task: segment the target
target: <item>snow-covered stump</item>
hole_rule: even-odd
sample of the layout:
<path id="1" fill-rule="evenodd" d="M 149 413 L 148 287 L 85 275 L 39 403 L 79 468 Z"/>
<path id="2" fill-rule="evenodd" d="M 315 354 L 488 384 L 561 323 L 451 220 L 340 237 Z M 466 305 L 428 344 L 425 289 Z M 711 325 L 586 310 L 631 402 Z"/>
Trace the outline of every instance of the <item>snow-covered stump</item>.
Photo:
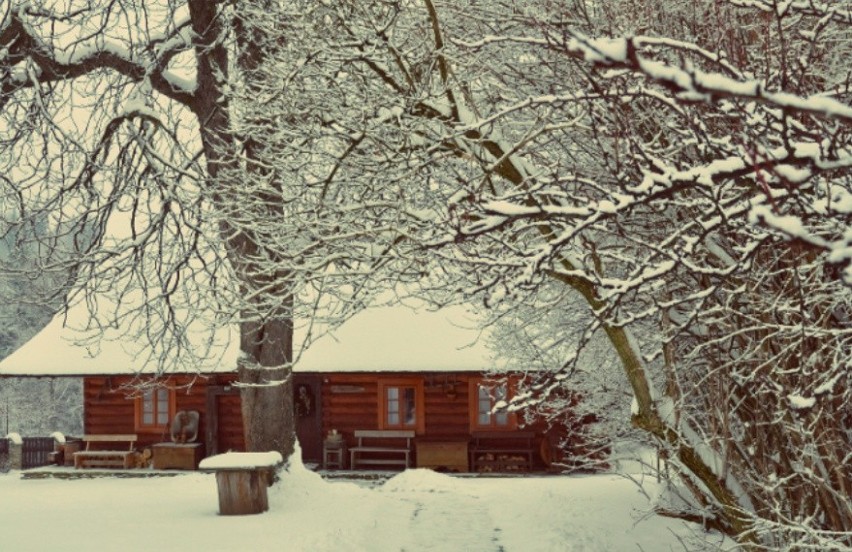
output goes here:
<path id="1" fill-rule="evenodd" d="M 51 464 L 63 465 L 64 461 L 66 439 L 63 433 L 57 431 L 51 434 L 54 440 L 54 450 L 50 457 Z"/>
<path id="2" fill-rule="evenodd" d="M 267 488 L 272 484 L 274 468 L 283 462 L 281 454 L 277 452 L 251 453 L 237 453 L 231 452 L 203 459 L 199 466 L 199 470 L 215 472 L 217 482 L 219 505 L 219 514 L 224 515 L 245 515 L 262 513 L 269 510 Z"/>

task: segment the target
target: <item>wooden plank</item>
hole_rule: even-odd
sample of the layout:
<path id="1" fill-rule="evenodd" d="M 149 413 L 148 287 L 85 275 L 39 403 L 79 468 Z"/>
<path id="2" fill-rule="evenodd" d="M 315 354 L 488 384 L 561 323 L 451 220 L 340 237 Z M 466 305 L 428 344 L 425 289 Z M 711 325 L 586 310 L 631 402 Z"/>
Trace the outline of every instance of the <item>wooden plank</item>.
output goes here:
<path id="1" fill-rule="evenodd" d="M 473 439 L 496 439 L 500 440 L 505 439 L 532 439 L 536 436 L 534 432 L 526 431 L 477 431 L 472 433 Z"/>
<path id="2" fill-rule="evenodd" d="M 408 461 L 402 459 L 398 460 L 392 459 L 367 459 L 357 458 L 356 460 L 358 465 L 364 464 L 365 465 L 399 465 L 408 466 Z"/>
<path id="3" fill-rule="evenodd" d="M 135 434 L 84 434 L 81 439 L 87 442 L 106 442 L 129 441 L 135 442 L 139 437 Z"/>
<path id="4" fill-rule="evenodd" d="M 87 467 L 100 467 L 129 468 L 131 464 L 131 457 L 135 454 L 131 451 L 81 451 L 74 453 L 74 462 L 75 468 L 80 469 Z"/>
<path id="5" fill-rule="evenodd" d="M 78 456 L 82 458 L 102 458 L 119 457 L 123 458 L 134 453 L 131 451 L 79 451 L 74 453 L 76 458 Z"/>
<path id="6" fill-rule="evenodd" d="M 328 374 L 325 376 L 326 384 L 331 385 L 362 384 L 373 384 L 375 385 L 379 376 L 378 374 L 341 374 Z M 382 374 L 384 377 L 386 374 Z"/>
<path id="7" fill-rule="evenodd" d="M 409 449 L 401 447 L 387 447 L 365 446 L 358 446 L 350 448 L 350 451 L 377 452 L 384 452 L 395 453 L 408 452 Z"/>
<path id="8" fill-rule="evenodd" d="M 413 438 L 416 433 L 412 430 L 356 430 L 354 433 L 355 437 L 368 438 Z"/>

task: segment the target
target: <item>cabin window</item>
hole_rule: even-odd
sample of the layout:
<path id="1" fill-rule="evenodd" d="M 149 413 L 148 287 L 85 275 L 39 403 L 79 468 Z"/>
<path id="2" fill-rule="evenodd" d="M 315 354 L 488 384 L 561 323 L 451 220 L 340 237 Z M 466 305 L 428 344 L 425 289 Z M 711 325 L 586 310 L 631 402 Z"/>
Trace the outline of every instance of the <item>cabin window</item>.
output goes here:
<path id="1" fill-rule="evenodd" d="M 379 383 L 380 412 L 379 429 L 388 429 L 413 430 L 422 433 L 425 427 L 423 407 L 424 401 L 422 380 L 388 380 Z"/>
<path id="2" fill-rule="evenodd" d="M 471 423 L 473 428 L 497 430 L 504 429 L 515 429 L 517 425 L 515 415 L 509 412 L 506 408 L 512 389 L 510 382 L 500 382 L 481 380 L 476 382 L 471 391 Z"/>
<path id="3" fill-rule="evenodd" d="M 169 423 L 175 412 L 175 390 L 164 387 L 155 387 L 144 390 L 140 396 L 136 398 L 136 431 L 140 432 L 151 431 L 161 431 L 167 429 Z"/>

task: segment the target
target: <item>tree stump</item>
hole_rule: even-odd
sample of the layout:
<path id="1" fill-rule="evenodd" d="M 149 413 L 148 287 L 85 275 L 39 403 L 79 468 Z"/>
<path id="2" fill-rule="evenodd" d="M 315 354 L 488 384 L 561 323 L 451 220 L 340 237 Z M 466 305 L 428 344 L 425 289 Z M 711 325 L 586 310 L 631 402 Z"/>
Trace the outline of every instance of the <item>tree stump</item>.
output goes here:
<path id="1" fill-rule="evenodd" d="M 267 470 L 263 468 L 217 471 L 216 475 L 219 501 L 219 510 L 221 515 L 244 515 L 261 513 L 269 510 L 267 493 L 268 481 Z"/>
<path id="2" fill-rule="evenodd" d="M 227 453 L 208 458 L 202 461 L 198 467 L 203 471 L 214 471 L 216 476 L 218 490 L 219 510 L 220 515 L 246 515 L 263 513 L 269 509 L 267 487 L 271 485 L 275 466 L 283 461 L 282 456 L 277 451 L 267 453 Z"/>

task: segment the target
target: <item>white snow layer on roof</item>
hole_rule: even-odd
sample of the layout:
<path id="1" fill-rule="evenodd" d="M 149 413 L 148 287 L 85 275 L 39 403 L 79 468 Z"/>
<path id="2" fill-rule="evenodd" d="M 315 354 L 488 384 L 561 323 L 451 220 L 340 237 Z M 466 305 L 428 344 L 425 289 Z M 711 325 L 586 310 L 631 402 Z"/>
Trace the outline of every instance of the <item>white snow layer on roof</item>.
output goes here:
<path id="1" fill-rule="evenodd" d="M 489 369 L 493 365 L 480 333 L 463 308 L 448 308 L 438 311 L 413 310 L 402 306 L 369 308 L 355 316 L 332 333 L 321 337 L 296 360 L 296 372 L 377 371 L 476 371 Z M 107 328 L 96 343 L 81 343 L 82 334 L 75 330 L 73 324 L 65 325 L 63 315 L 57 315 L 42 331 L 0 363 L 0 376 L 62 376 L 136 374 L 156 373 L 160 363 L 133 336 L 133 332 Z M 229 372 L 236 369 L 239 332 L 235 329 L 229 332 L 224 330 L 213 339 L 218 343 L 200 364 L 170 369 L 170 373 Z M 209 334 L 199 334 L 196 338 L 200 350 L 208 346 Z"/>

